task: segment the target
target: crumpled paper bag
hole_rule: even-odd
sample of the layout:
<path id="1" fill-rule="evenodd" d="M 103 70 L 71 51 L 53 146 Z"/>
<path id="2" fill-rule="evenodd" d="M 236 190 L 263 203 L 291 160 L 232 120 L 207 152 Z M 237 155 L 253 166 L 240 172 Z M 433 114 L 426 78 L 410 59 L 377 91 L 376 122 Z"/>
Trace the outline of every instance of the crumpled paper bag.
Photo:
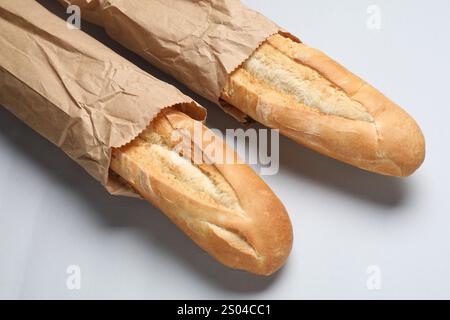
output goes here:
<path id="1" fill-rule="evenodd" d="M 2 105 L 43 136 L 59 147 L 113 194 L 120 195 L 135 195 L 127 186 L 110 174 L 109 169 L 112 148 L 119 147 L 129 142 L 147 127 L 153 118 L 165 107 L 178 105 L 193 118 L 203 120 L 206 114 L 205 110 L 175 88 L 152 77 L 80 30 L 70 30 L 64 21 L 55 16 L 33 0 L 0 0 L 0 105 Z"/>
<path id="2" fill-rule="evenodd" d="M 257 12 L 249 9 L 238 0 L 58 0 L 65 5 L 76 5 L 80 7 L 82 18 L 104 27 L 107 33 L 114 39 L 129 49 L 144 57 L 148 61 L 172 76 L 200 95 L 218 104 L 228 76 L 238 67 L 270 36 L 281 31 L 276 24 Z M 223 105 L 224 110 L 242 122 L 247 117 L 241 111 L 229 105 Z"/>

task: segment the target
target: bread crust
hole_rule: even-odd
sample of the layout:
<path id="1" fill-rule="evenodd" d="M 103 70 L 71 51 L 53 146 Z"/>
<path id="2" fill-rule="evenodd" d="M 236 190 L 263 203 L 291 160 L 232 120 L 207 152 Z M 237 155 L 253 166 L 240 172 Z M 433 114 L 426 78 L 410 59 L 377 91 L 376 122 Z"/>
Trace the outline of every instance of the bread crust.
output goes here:
<path id="1" fill-rule="evenodd" d="M 161 177 L 145 163 L 149 161 L 145 152 L 147 147 L 142 140 L 138 138 L 125 147 L 113 150 L 111 169 L 122 177 L 142 196 L 160 209 L 181 229 L 202 248 L 222 263 L 232 268 L 239 269 L 262 275 L 270 275 L 280 268 L 285 262 L 290 252 L 292 244 L 292 227 L 286 211 L 279 199 L 248 165 L 236 163 L 213 163 L 209 169 L 217 171 L 234 191 L 240 210 L 231 209 L 224 206 L 211 203 L 189 193 L 184 186 L 177 186 L 178 181 L 170 181 Z M 173 130 L 187 130 L 191 132 L 197 122 L 183 113 L 173 109 L 165 109 L 151 124 L 166 122 L 165 131 L 168 123 Z M 221 143 L 226 150 L 238 156 L 216 135 L 214 143 Z M 203 131 L 210 130 L 201 124 Z"/>
<path id="2" fill-rule="evenodd" d="M 344 92 L 353 101 L 360 103 L 372 117 L 372 121 L 364 121 L 321 112 L 305 106 L 298 107 L 299 103 L 294 96 L 281 92 L 269 84 L 256 78 L 242 67 L 236 70 L 229 78 L 222 95 L 222 99 L 247 114 L 254 119 L 272 128 L 279 128 L 281 133 L 297 142 L 323 154 L 372 172 L 395 176 L 407 176 L 413 173 L 423 162 L 425 155 L 425 142 L 422 132 L 411 116 L 377 90 L 350 72 L 320 51 L 277 34 L 269 38 L 266 42 L 297 63 L 315 70 L 335 87 Z"/>

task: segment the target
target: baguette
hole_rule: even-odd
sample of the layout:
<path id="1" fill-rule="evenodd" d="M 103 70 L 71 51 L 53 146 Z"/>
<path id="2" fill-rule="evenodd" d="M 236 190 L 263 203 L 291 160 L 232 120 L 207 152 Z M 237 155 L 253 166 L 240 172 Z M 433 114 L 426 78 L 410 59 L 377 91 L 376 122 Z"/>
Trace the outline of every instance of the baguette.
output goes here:
<path id="1" fill-rule="evenodd" d="M 246 7 L 240 1 L 230 0 L 204 1 L 200 4 L 190 1 L 151 1 L 58 0 L 64 5 L 75 4 L 81 6 L 85 18 L 103 27 L 111 37 L 168 73 L 200 95 L 214 102 L 219 101 L 225 111 L 244 123 L 250 117 L 272 128 L 280 129 L 281 133 L 297 142 L 326 155 L 366 170 L 386 175 L 399 176 L 410 176 L 423 162 L 425 155 L 425 143 L 421 130 L 408 114 L 378 91 L 318 50 L 306 46 L 293 37 L 279 31 L 279 27 L 268 19 Z"/>
<path id="2" fill-rule="evenodd" d="M 378 91 L 318 50 L 296 42 L 280 34 L 275 34 L 267 39 L 242 65 L 230 75 L 220 98 L 266 126 L 280 129 L 281 133 L 297 142 L 323 154 L 372 172 L 395 176 L 407 176 L 413 173 L 423 162 L 425 155 L 425 142 L 420 128 L 408 114 Z"/>
<path id="3" fill-rule="evenodd" d="M 174 149 L 179 140 L 173 132 L 185 130 L 192 132 L 196 123 L 204 131 L 209 131 L 206 127 L 174 108 L 166 108 L 153 120 L 150 126 L 129 144 L 112 151 L 111 169 L 126 181 L 143 197 L 164 212 L 170 219 L 202 248 L 222 263 L 232 268 L 239 269 L 262 275 L 270 275 L 280 268 L 286 260 L 290 252 L 292 244 L 292 227 L 285 209 L 280 201 L 270 189 L 248 165 L 242 164 L 201 163 L 196 165 L 193 158 L 196 151 L 190 152 L 190 158 Z M 221 139 L 214 135 L 214 141 L 209 143 L 217 143 L 237 157 Z M 193 142 L 191 148 L 201 147 Z M 204 155 L 202 149 L 198 151 Z"/>

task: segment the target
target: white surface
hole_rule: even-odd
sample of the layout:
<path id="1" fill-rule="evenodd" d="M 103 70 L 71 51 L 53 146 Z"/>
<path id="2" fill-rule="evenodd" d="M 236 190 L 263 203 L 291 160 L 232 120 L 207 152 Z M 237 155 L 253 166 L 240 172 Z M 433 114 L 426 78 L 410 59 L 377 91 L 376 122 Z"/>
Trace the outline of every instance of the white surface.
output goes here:
<path id="1" fill-rule="evenodd" d="M 427 140 L 427 158 L 422 168 L 412 177 L 404 180 L 370 174 L 313 153 L 283 138 L 281 142 L 281 169 L 278 175 L 264 178 L 284 202 L 291 216 L 295 234 L 294 249 L 286 267 L 272 278 L 262 278 L 224 268 L 199 249 L 156 209 L 142 201 L 109 196 L 99 185 L 61 152 L 16 119 L 4 109 L 0 111 L 0 298 L 169 298 L 176 299 L 215 298 L 278 299 L 327 298 L 450 298 L 450 288 L 449 123 L 448 97 L 449 93 L 449 1 L 349 1 L 245 0 L 248 5 L 260 11 L 313 46 L 320 48 L 381 90 L 408 110 L 419 121 Z M 215 107 L 200 99 L 210 110 L 209 126 L 223 128 L 236 126 L 235 122 Z M 366 8 L 373 3 L 382 9 L 382 29 L 376 31 L 366 28 Z M 366 269 L 372 265 L 380 266 L 382 274 L 382 290 L 368 290 Z M 68 291 L 66 268 L 70 265 L 79 265 L 81 269 L 81 290 Z M 174 82 L 113 42 L 104 41 L 151 73 L 163 79 Z M 91 33 L 102 39 L 104 35 L 98 28 L 88 28 Z"/>

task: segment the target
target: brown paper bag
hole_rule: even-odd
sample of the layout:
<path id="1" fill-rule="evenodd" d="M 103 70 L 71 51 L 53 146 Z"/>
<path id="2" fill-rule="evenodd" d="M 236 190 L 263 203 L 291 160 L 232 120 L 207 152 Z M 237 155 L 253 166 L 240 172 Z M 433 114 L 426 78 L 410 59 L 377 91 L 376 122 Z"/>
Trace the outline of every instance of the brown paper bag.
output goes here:
<path id="1" fill-rule="evenodd" d="M 267 18 L 243 5 L 239 0 L 96 0 L 58 0 L 66 5 L 79 5 L 82 18 L 104 27 L 108 34 L 114 39 L 183 83 L 200 95 L 217 103 L 229 75 L 249 57 L 263 41 L 281 30 L 278 26 Z M 243 122 L 246 115 L 237 109 L 228 105 L 223 109 Z"/>
<path id="2" fill-rule="evenodd" d="M 163 108 L 180 104 L 184 111 L 194 118 L 204 120 L 205 110 L 175 88 L 152 77 L 81 31 L 69 29 L 66 23 L 49 12 L 39 4 L 32 0 L 0 0 L 0 103 L 28 125 L 60 148 L 106 187 L 111 193 L 121 195 L 132 195 L 129 189 L 112 178 L 109 172 L 111 148 L 122 146 L 136 137 Z"/>

